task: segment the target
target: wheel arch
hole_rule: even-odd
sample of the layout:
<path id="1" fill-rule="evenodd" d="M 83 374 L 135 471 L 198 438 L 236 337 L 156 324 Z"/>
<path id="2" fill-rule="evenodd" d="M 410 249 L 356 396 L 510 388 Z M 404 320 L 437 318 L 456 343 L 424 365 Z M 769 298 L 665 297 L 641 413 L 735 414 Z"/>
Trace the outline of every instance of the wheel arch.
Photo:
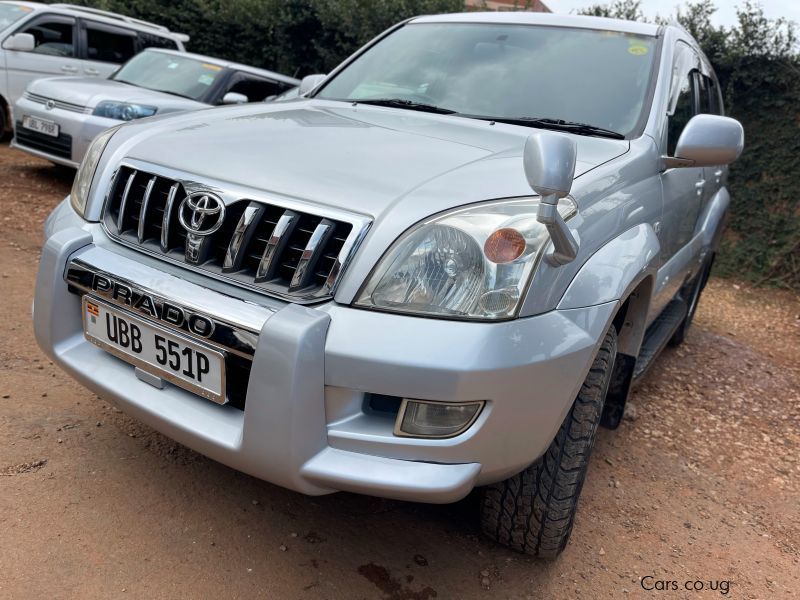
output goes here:
<path id="1" fill-rule="evenodd" d="M 660 251 L 660 242 L 651 224 L 643 223 L 630 228 L 600 248 L 582 267 L 571 283 L 559 304 L 558 309 L 577 308 L 603 302 L 616 301 L 620 304 L 612 321 L 618 335 L 617 346 L 617 356 L 604 410 L 602 424 L 607 427 L 616 428 L 621 421 L 633 377 L 634 369 L 644 335 L 656 278 L 657 262 Z"/>

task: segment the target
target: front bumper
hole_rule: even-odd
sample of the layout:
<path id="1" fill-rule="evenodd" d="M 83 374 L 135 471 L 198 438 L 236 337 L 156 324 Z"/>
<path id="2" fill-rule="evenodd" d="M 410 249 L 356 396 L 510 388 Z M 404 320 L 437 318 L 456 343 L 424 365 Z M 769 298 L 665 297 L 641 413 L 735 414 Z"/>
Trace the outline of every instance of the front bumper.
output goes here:
<path id="1" fill-rule="evenodd" d="M 314 496 L 341 490 L 406 500 L 442 503 L 458 500 L 480 485 L 503 479 L 524 468 L 545 451 L 577 393 L 615 309 L 616 303 L 550 313 L 497 324 L 456 322 L 371 312 L 329 303 L 312 308 L 244 297 L 244 292 L 220 282 L 210 282 L 110 242 L 98 224 L 85 223 L 64 202 L 48 222 L 36 288 L 34 319 L 37 342 L 55 362 L 93 391 L 164 434 L 224 464 L 285 487 Z M 64 276 L 71 261 L 132 281 L 163 296 L 198 307 L 218 318 L 235 322 L 254 333 L 255 347 L 244 409 L 217 405 L 176 387 L 155 388 L 137 379 L 133 367 L 87 342 L 82 335 L 80 295 L 69 288 Z M 419 439 L 393 436 L 393 420 L 364 410 L 364 393 L 446 401 L 486 400 L 486 407 L 469 430 L 451 439 Z"/>
<path id="2" fill-rule="evenodd" d="M 57 107 L 48 110 L 44 105 L 23 97 L 15 104 L 15 136 L 10 146 L 55 163 L 77 169 L 90 144 L 97 135 L 109 128 L 120 124 L 120 122 L 105 118 L 94 116 L 88 112 L 78 112 Z M 19 125 L 25 115 L 56 122 L 60 127 L 59 138 L 50 138 L 41 134 L 32 134 L 27 131 L 18 136 Z"/>

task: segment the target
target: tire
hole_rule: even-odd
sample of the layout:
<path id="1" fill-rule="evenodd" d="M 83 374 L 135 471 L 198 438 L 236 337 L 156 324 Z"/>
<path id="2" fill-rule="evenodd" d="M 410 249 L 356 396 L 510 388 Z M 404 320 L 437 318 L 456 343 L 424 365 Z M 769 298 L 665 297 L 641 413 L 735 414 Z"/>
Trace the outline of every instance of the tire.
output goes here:
<path id="1" fill-rule="evenodd" d="M 0 140 L 4 140 L 6 137 L 6 127 L 8 122 L 7 115 L 5 108 L 1 99 L 0 100 Z"/>
<path id="2" fill-rule="evenodd" d="M 713 262 L 713 255 L 712 258 L 706 261 L 700 272 L 686 287 L 685 296 L 689 304 L 687 314 L 672 336 L 669 341 L 670 346 L 678 346 L 684 342 L 692 323 L 702 293 L 708 280 Z"/>
<path id="3" fill-rule="evenodd" d="M 493 540 L 514 550 L 542 558 L 555 558 L 565 547 L 571 534 L 578 501 L 587 470 L 590 456 L 617 354 L 617 334 L 613 325 L 606 334 L 578 395 L 554 439 L 543 456 L 523 471 L 506 480 L 486 487 L 482 490 L 481 507 L 481 524 L 483 532 Z"/>

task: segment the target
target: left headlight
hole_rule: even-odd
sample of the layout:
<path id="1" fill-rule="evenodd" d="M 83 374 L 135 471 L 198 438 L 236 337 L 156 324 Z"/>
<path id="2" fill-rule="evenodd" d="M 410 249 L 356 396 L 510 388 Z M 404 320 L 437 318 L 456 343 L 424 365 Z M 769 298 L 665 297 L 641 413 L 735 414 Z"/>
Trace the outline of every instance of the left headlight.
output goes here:
<path id="1" fill-rule="evenodd" d="M 74 210 L 83 218 L 86 206 L 92 181 L 100 159 L 108 143 L 111 138 L 121 126 L 116 126 L 105 131 L 98 135 L 93 141 L 89 147 L 80 165 L 74 180 L 70 196 L 71 204 Z"/>
<path id="2" fill-rule="evenodd" d="M 109 101 L 104 101 L 99 103 L 92 113 L 94 115 L 117 120 L 126 121 L 147 117 L 155 115 L 158 107 L 123 102 Z"/>
<path id="3" fill-rule="evenodd" d="M 536 220 L 540 199 L 534 197 L 476 204 L 437 215 L 415 226 L 402 235 L 381 259 L 357 298 L 356 306 L 406 313 L 453 318 L 484 320 L 506 319 L 515 316 L 527 284 L 550 238 L 544 225 Z M 558 210 L 566 221 L 576 213 L 577 207 L 572 199 L 566 198 L 559 203 Z"/>

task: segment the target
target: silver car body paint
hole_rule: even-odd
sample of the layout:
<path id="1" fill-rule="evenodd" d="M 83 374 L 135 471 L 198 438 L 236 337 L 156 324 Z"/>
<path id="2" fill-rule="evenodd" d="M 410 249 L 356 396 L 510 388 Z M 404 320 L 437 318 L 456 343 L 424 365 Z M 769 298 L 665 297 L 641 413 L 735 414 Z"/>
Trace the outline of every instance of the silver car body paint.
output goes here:
<path id="1" fill-rule="evenodd" d="M 522 149 L 531 129 L 512 125 L 315 99 L 298 99 L 285 104 L 232 107 L 159 118 L 122 127 L 112 139 L 100 161 L 83 219 L 64 201 L 48 220 L 35 300 L 35 337 L 49 356 L 82 383 L 156 429 L 225 464 L 303 493 L 320 494 L 341 490 L 419 501 L 450 502 L 466 495 L 473 487 L 504 479 L 527 466 L 545 451 L 572 403 L 606 330 L 634 288 L 641 302 L 633 335 L 622 336 L 620 350 L 636 356 L 644 329 L 715 248 L 728 202 L 724 166 L 709 170 L 707 199 L 696 194 L 697 169 L 662 169 L 673 46 L 680 40 L 695 44 L 681 29 L 601 19 L 517 13 L 428 16 L 423 20 L 531 23 L 616 30 L 663 37 L 653 101 L 643 135 L 623 141 L 574 135 L 577 146 L 576 177 L 570 194 L 579 209 L 568 225 L 581 244 L 576 260 L 559 268 L 541 262 L 531 281 L 518 318 L 503 322 L 479 323 L 407 316 L 353 308 L 355 296 L 387 248 L 405 231 L 430 215 L 455 207 L 491 199 L 532 196 L 522 166 Z M 112 241 L 99 221 L 116 167 L 125 159 L 196 174 L 200 178 L 307 207 L 343 210 L 373 221 L 369 231 L 342 276 L 333 300 L 302 308 L 213 278 Z M 160 290 L 171 290 L 175 300 L 189 302 L 199 294 L 224 317 L 227 306 L 249 305 L 250 328 L 260 332 L 244 410 L 219 406 L 174 387 L 158 390 L 138 380 L 130 367 L 84 341 L 80 321 L 80 294 L 69 291 L 64 272 L 74 260 Z M 467 431 L 448 440 L 395 437 L 392 421 L 364 412 L 365 393 L 450 402 L 487 401 L 483 411 Z M 687 206 L 697 211 L 689 230 L 684 222 Z"/>

